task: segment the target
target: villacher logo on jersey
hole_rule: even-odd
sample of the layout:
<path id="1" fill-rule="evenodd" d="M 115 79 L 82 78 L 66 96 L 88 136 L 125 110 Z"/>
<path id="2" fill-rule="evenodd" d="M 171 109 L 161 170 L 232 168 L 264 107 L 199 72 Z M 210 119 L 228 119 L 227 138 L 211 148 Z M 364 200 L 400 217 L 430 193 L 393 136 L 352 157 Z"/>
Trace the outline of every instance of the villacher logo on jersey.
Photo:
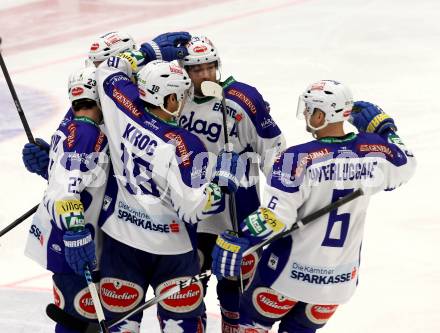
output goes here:
<path id="1" fill-rule="evenodd" d="M 89 319 L 95 319 L 97 318 L 92 298 L 89 290 L 88 287 L 87 287 L 78 292 L 74 299 L 74 304 L 75 310 L 83 316 Z"/>
<path id="2" fill-rule="evenodd" d="M 100 283 L 101 298 L 104 306 L 108 309 L 115 312 L 123 312 L 128 311 L 135 307 L 142 299 L 143 295 L 143 289 L 138 285 L 132 282 L 120 279 L 110 278 L 103 278 Z"/>
<path id="3" fill-rule="evenodd" d="M 167 298 L 160 303 L 166 310 L 175 312 L 179 313 L 183 313 L 191 311 L 197 308 L 201 304 L 203 297 L 203 289 L 202 285 L 199 281 L 194 283 L 183 289 L 177 293 Z M 157 287 L 156 291 L 156 295 L 159 295 L 163 293 L 177 285 L 181 281 L 191 277 L 183 277 L 179 279 L 172 279 L 161 284 Z"/>
<path id="4" fill-rule="evenodd" d="M 255 289 L 252 296 L 253 302 L 260 313 L 267 317 L 274 318 L 280 318 L 288 312 L 296 305 L 297 301 L 290 298 L 284 296 L 272 289 L 264 287 L 260 287 Z"/>

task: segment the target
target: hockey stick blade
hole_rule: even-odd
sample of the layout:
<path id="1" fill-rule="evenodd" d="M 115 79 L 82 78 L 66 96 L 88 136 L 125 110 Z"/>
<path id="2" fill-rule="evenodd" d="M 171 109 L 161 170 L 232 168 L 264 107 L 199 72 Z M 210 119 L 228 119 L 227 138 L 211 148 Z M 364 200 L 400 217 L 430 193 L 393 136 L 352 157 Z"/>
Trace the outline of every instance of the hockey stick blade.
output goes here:
<path id="1" fill-rule="evenodd" d="M 105 322 L 108 328 L 112 328 L 131 316 L 147 309 L 165 299 L 173 295 L 192 284 L 210 276 L 212 271 L 208 270 L 183 281 L 158 296 L 152 298 L 144 303 L 137 306 L 130 311 L 116 318 L 110 319 Z M 46 312 L 49 317 L 56 322 L 61 324 L 71 329 L 84 333 L 99 333 L 101 330 L 100 325 L 96 322 L 87 322 L 81 319 L 75 317 L 67 313 L 52 303 L 46 307 Z"/>
<path id="2" fill-rule="evenodd" d="M 205 81 L 201 83 L 201 88 L 203 95 L 211 97 L 215 97 L 219 99 L 223 99 L 223 91 L 222 87 L 218 84 L 214 82 L 210 81 Z"/>
<path id="3" fill-rule="evenodd" d="M 61 324 L 67 328 L 75 331 L 87 333 L 92 333 L 87 331 L 87 329 L 90 324 L 96 325 L 96 331 L 94 332 L 99 332 L 100 328 L 99 323 L 89 323 L 83 320 L 73 316 L 63 310 L 51 302 L 46 308 L 46 313 L 48 317 L 57 323 Z"/>
<path id="4" fill-rule="evenodd" d="M 329 204 L 297 221 L 287 230 L 278 234 L 273 237 L 266 240 L 261 243 L 255 245 L 246 250 L 243 254 L 243 258 L 244 257 L 275 241 L 288 235 L 293 231 L 298 229 L 339 207 L 363 195 L 364 193 L 362 189 L 358 189 L 355 191 L 350 193 L 334 202 Z"/>

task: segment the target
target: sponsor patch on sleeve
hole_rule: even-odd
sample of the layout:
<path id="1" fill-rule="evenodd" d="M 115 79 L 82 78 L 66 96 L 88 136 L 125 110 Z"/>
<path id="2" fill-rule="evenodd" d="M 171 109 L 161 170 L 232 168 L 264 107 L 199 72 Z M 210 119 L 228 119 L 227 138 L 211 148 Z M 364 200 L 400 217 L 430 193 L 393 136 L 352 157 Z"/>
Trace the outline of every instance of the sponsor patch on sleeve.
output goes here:
<path id="1" fill-rule="evenodd" d="M 242 92 L 236 89 L 229 89 L 227 92 L 228 95 L 234 96 L 244 103 L 248 108 L 251 113 L 255 115 L 257 110 L 256 107 L 250 98 L 249 98 Z"/>
<path id="2" fill-rule="evenodd" d="M 55 210 L 57 215 L 64 224 L 66 225 L 67 229 L 71 229 L 81 227 L 83 227 L 85 223 L 84 220 L 84 209 L 83 205 L 80 200 L 76 199 L 71 199 L 69 200 L 60 200 L 55 202 Z"/>

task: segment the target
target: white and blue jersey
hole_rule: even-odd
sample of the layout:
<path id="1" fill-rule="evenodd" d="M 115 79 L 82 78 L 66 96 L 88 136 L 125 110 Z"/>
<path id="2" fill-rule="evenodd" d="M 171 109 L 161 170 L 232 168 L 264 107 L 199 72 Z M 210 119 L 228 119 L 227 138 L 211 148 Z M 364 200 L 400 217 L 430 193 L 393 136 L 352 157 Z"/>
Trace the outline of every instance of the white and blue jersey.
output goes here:
<path id="1" fill-rule="evenodd" d="M 224 209 L 224 201 L 218 186 L 209 183 L 206 176 L 209 160 L 206 149 L 202 141 L 184 129 L 163 121 L 149 113 L 139 95 L 138 88 L 126 74 L 126 64 L 117 58 L 111 58 L 98 67 L 97 77 L 106 133 L 108 137 L 114 177 L 110 176 L 109 183 L 104 201 L 102 217 L 102 230 L 113 238 L 132 247 L 151 253 L 168 255 L 185 253 L 193 250 L 194 224 Z"/>
<path id="2" fill-rule="evenodd" d="M 105 189 L 109 167 L 108 146 L 106 137 L 97 124 L 87 117 L 65 117 L 52 137 L 49 155 L 48 178 L 48 185 L 38 209 L 33 219 L 25 251 L 26 255 L 54 273 L 68 273 L 72 272 L 65 260 L 64 253 L 63 235 L 66 230 L 74 228 L 83 224 L 90 229 L 99 253 L 99 247 L 100 241 L 97 226 Z M 70 110 L 67 115 L 73 115 Z"/>
<path id="3" fill-rule="evenodd" d="M 279 128 L 269 113 L 267 104 L 257 89 L 246 84 L 236 81 L 233 77 L 229 77 L 222 85 L 226 101 L 227 111 L 227 124 L 229 140 L 233 145 L 233 150 L 240 155 L 247 164 L 246 171 L 240 181 L 240 186 L 235 196 L 236 200 L 238 222 L 242 220 L 259 207 L 259 168 L 266 175 L 271 169 L 274 156 L 285 148 L 285 140 Z M 180 127 L 196 135 L 202 140 L 209 152 L 216 155 L 224 148 L 223 122 L 221 101 L 212 97 L 194 97 L 193 100 L 185 103 L 178 121 Z M 222 213 L 211 217 L 198 224 L 197 231 L 212 234 L 219 234 L 227 229 L 232 229 L 229 203 L 226 201 L 226 210 Z"/>
<path id="4" fill-rule="evenodd" d="M 402 143 L 399 137 L 393 133 L 384 138 L 376 134 L 366 133 L 357 134 L 352 133 L 340 138 L 324 138 L 288 148 L 276 160 L 266 186 L 262 206 L 271 209 L 288 228 L 297 220 L 342 197 L 359 188 L 363 189 L 365 195 L 354 200 L 293 232 L 291 236 L 274 242 L 264 252 L 260 265 L 264 271 L 263 275 L 269 286 L 284 295 L 305 303 L 318 304 L 340 304 L 348 301 L 356 288 L 360 262 L 360 254 L 366 213 L 370 195 L 383 190 L 391 190 L 408 181 L 414 173 L 416 162 L 413 156 Z"/>

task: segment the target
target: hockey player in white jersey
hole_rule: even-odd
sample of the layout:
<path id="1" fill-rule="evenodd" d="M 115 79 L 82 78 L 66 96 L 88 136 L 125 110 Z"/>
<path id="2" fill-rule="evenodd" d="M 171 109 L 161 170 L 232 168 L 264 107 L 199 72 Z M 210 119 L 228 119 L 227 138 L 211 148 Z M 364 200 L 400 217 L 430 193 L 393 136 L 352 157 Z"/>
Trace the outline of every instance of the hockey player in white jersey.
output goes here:
<path id="1" fill-rule="evenodd" d="M 85 62 L 86 66 L 97 66 L 102 62 L 110 57 L 125 51 L 133 50 L 136 48 L 136 44 L 133 38 L 128 34 L 124 32 L 119 32 L 109 32 L 94 39 L 90 46 L 88 53 L 88 56 Z M 33 173 L 35 173 L 47 179 L 47 175 L 49 159 L 49 155 L 48 153 L 50 146 L 46 141 L 40 138 L 36 138 L 36 143 L 26 143 L 22 150 L 22 159 L 27 170 Z M 64 117 L 64 121 L 69 121 L 74 117 L 74 113 L 70 107 Z"/>
<path id="2" fill-rule="evenodd" d="M 69 96 L 72 106 L 73 119 L 63 120 L 51 139 L 48 174 L 48 185 L 38 209 L 34 216 L 25 251 L 26 255 L 53 273 L 54 303 L 73 316 L 86 320 L 94 320 L 96 317 L 90 294 L 83 274 L 86 266 L 91 270 L 96 268 L 95 242 L 99 248 L 100 234 L 97 224 L 106 185 L 109 164 L 107 139 L 98 126 L 102 118 L 96 84 L 94 66 L 74 71 L 69 78 L 68 87 Z M 58 323 L 55 328 L 55 333 L 76 333 Z"/>
<path id="3" fill-rule="evenodd" d="M 185 56 L 187 53 L 186 48 L 179 45 L 190 40 L 191 36 L 186 32 L 173 32 L 160 35 L 151 41 L 147 42 L 143 44 L 142 53 L 136 50 L 136 44 L 133 38 L 126 32 L 115 32 L 109 32 L 98 37 L 91 43 L 87 58 L 85 62 L 86 66 L 97 66 L 110 57 L 126 51 L 130 51 L 130 59 L 137 70 L 148 62 L 157 59 L 161 59 L 170 60 Z M 22 159 L 27 170 L 37 174 L 47 179 L 47 173 L 49 158 L 48 150 L 50 145 L 41 138 L 37 138 L 35 143 L 26 143 L 22 150 Z M 73 117 L 73 113 L 70 108 L 64 117 L 64 121 L 70 121 Z"/>
<path id="4" fill-rule="evenodd" d="M 232 77 L 228 77 L 224 82 L 220 82 L 221 61 L 217 49 L 206 36 L 193 36 L 190 42 L 186 44 L 188 54 L 180 62 L 187 70 L 194 85 L 194 97 L 184 105 L 178 122 L 181 127 L 198 136 L 203 142 L 210 153 L 218 154 L 224 148 L 223 126 L 221 106 L 221 101 L 212 97 L 205 97 L 201 90 L 201 82 L 206 81 L 218 82 L 223 87 L 227 108 L 227 125 L 229 140 L 233 145 L 233 149 L 247 165 L 246 173 L 241 179 L 239 188 L 235 196 L 236 200 L 237 216 L 240 221 L 259 207 L 259 168 L 266 174 L 272 165 L 273 156 L 284 148 L 284 138 L 279 128 L 268 112 L 267 105 L 260 93 L 253 87 L 237 81 Z M 218 234 L 227 229 L 231 229 L 231 214 L 228 200 L 226 203 L 226 208 L 223 213 L 213 216 L 198 224 L 197 231 L 198 247 L 202 271 L 211 268 L 211 253 Z M 217 284 L 217 292 L 221 307 L 222 321 L 222 332 L 227 333 L 235 333 L 238 327 L 239 281 L 224 279 Z M 246 280 L 252 273 L 258 259 L 256 253 L 245 258 L 243 268 L 243 276 Z"/>
<path id="5" fill-rule="evenodd" d="M 133 63 L 128 61 L 129 55 L 120 55 L 109 59 L 98 67 L 98 81 L 106 132 L 108 137 L 113 169 L 115 177 L 110 176 L 100 223 L 104 232 L 103 254 L 101 258 L 101 295 L 106 317 L 111 318 L 131 309 L 142 301 L 150 284 L 157 295 L 184 279 L 197 274 L 199 270 L 195 245 L 195 229 L 193 224 L 224 210 L 224 198 L 220 187 L 207 179 L 209 156 L 203 143 L 196 136 L 177 126 L 175 119 L 184 103 L 191 82 L 185 70 L 173 63 L 157 61 L 147 64 L 137 75 L 137 85 L 131 81 Z M 158 314 L 161 329 L 165 333 L 190 333 L 203 332 L 200 317 L 204 309 L 202 284 L 192 285 L 178 294 L 159 303 Z M 235 176 L 238 154 L 220 154 L 216 168 L 216 181 L 230 191 L 236 191 L 238 184 Z M 138 332 L 142 314 L 131 317 L 112 331 L 118 332 Z M 225 158 L 228 163 L 221 163 Z"/>
<path id="6" fill-rule="evenodd" d="M 358 281 L 361 245 L 366 212 L 370 196 L 382 190 L 391 190 L 408 181 L 414 173 L 416 160 L 397 135 L 394 120 L 373 104 L 366 102 L 356 102 L 352 113 L 353 101 L 351 93 L 345 85 L 335 81 L 323 80 L 310 85 L 300 98 L 298 111 L 305 116 L 307 128 L 317 140 L 288 148 L 277 158 L 267 183 L 262 206 L 242 222 L 243 237 L 238 238 L 233 234 L 225 232 L 219 238 L 213 253 L 213 272 L 220 276 L 237 276 L 242 252 L 250 245 L 256 244 L 291 226 L 295 221 L 361 187 L 366 194 L 293 232 L 287 237 L 274 241 L 264 251 L 253 280 L 243 297 L 240 309 L 240 332 L 250 332 L 267 333 L 275 321 L 281 321 L 278 332 L 301 333 L 312 333 L 324 326 L 340 304 L 347 302 L 354 292 Z M 358 134 L 344 132 L 343 123 L 351 115 L 350 121 L 360 130 Z"/>

